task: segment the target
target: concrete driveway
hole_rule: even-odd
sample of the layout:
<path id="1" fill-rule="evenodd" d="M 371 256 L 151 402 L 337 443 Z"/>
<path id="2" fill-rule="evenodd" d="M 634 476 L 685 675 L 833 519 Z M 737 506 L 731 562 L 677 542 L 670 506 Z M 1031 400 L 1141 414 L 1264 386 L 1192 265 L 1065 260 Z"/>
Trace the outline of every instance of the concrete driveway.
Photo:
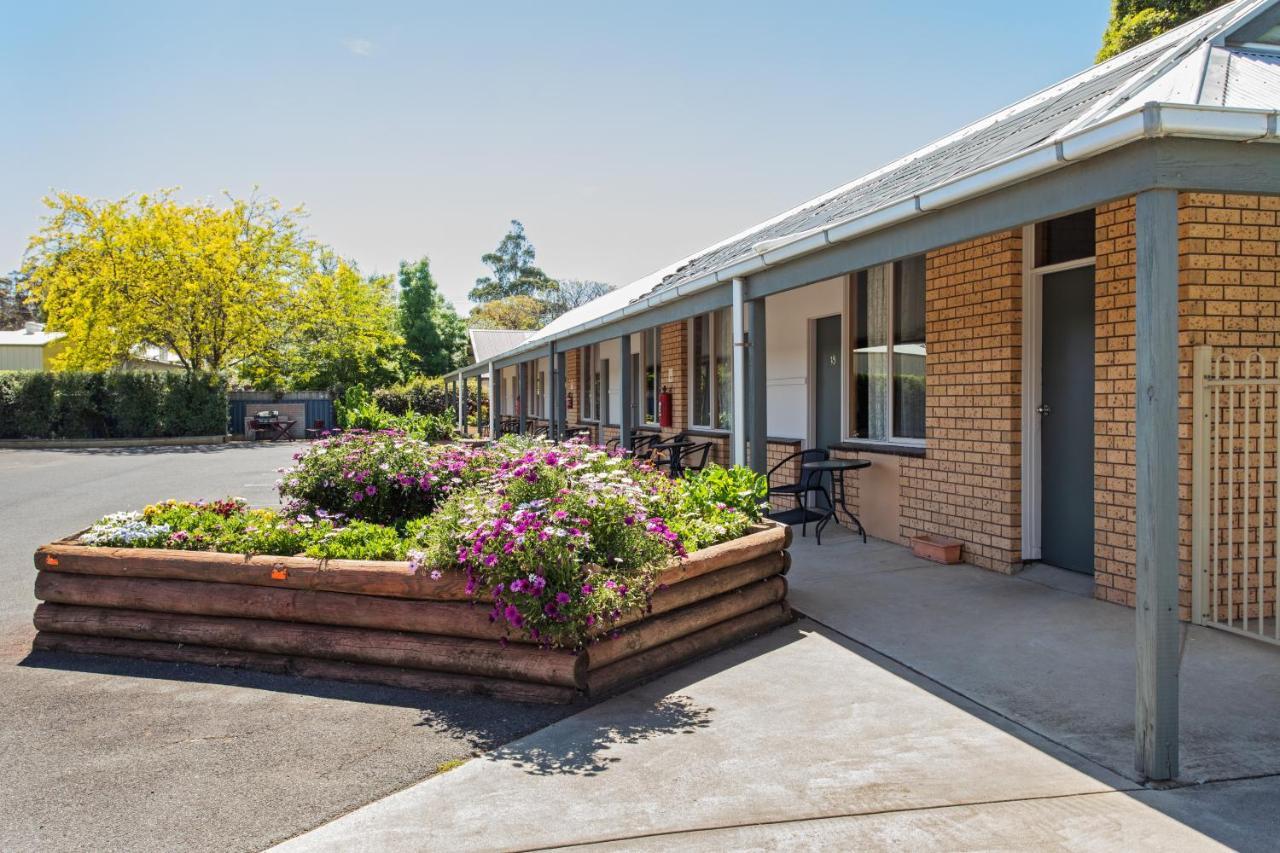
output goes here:
<path id="1" fill-rule="evenodd" d="M 34 547 L 89 525 L 104 514 L 162 499 L 240 495 L 259 505 L 274 505 L 276 472 L 302 444 L 234 445 L 187 448 L 0 452 L 0 850 L 256 850 L 435 773 L 440 764 L 492 748 L 565 715 L 566 710 L 198 667 L 30 652 Z"/>

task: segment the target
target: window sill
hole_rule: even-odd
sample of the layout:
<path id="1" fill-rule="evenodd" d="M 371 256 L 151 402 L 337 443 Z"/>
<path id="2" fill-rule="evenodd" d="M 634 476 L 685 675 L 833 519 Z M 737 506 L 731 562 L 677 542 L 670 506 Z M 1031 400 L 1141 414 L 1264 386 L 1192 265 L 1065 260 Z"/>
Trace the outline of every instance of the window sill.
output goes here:
<path id="1" fill-rule="evenodd" d="M 707 427 L 695 427 L 687 427 L 683 432 L 690 435 L 709 437 L 727 437 L 731 435 L 731 431 L 727 430 Z"/>
<path id="2" fill-rule="evenodd" d="M 927 454 L 926 446 L 874 441 L 853 440 L 855 441 L 844 441 L 831 445 L 830 449 L 835 450 L 849 451 L 918 458 L 925 458 Z"/>

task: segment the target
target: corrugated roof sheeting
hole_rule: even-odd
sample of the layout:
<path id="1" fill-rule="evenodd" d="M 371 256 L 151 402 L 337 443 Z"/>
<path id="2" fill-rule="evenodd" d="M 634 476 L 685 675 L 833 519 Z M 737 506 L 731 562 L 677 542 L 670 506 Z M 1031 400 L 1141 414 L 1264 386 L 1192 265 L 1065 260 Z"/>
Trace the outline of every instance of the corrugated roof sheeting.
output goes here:
<path id="1" fill-rule="evenodd" d="M 1233 50 L 1228 60 L 1222 103 L 1226 106 L 1248 108 L 1273 108 L 1280 99 L 1280 54 Z"/>

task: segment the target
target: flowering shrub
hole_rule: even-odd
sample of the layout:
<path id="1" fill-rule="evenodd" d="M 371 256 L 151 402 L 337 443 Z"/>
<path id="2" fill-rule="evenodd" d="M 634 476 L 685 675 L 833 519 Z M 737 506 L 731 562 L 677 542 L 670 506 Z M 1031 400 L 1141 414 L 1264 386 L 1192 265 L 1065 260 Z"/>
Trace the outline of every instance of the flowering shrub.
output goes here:
<path id="1" fill-rule="evenodd" d="M 417 567 L 438 572 L 441 565 L 455 564 L 467 574 L 467 590 L 491 601 L 491 616 L 543 643 L 567 646 L 578 646 L 628 609 L 645 606 L 654 576 L 672 556 L 684 553 L 678 537 L 655 512 L 670 487 L 666 478 L 619 455 L 576 443 L 557 446 L 512 443 L 484 487 L 460 492 L 409 534 L 424 547 L 409 550 L 410 561 Z"/>
<path id="2" fill-rule="evenodd" d="M 485 451 L 450 445 L 434 446 L 393 431 L 370 433 L 357 430 L 325 437 L 294 456 L 297 466 L 284 472 L 278 488 L 289 512 L 330 519 L 356 519 L 387 525 L 403 524 L 406 520 L 427 515 L 454 490 L 482 479 L 485 473 Z"/>
<path id="3" fill-rule="evenodd" d="M 212 502 L 183 502 L 171 500 L 149 506 L 141 514 L 147 522 L 171 531 L 161 545 L 151 546 L 183 550 L 202 550 L 234 553 L 288 555 L 298 554 L 334 528 L 329 521 L 316 522 L 309 518 L 284 516 L 274 510 L 249 508 L 242 498 L 229 498 Z"/>
<path id="4" fill-rule="evenodd" d="M 451 572 L 463 572 L 468 593 L 489 603 L 491 619 L 546 645 L 578 647 L 604 632 L 626 611 L 646 606 L 658 571 L 685 552 L 742 535 L 760 516 L 766 489 L 764 478 L 745 469 L 712 467 L 677 482 L 625 455 L 574 441 L 560 445 L 512 437 L 484 449 L 432 446 L 397 433 L 352 432 L 326 438 L 296 456 L 298 466 L 283 473 L 280 488 L 285 510 L 250 509 L 241 499 L 194 503 L 171 501 L 104 518 L 81 538 L 87 544 L 291 555 L 300 553 L 319 558 L 382 560 L 407 558 L 415 571 L 438 581 Z"/>
<path id="5" fill-rule="evenodd" d="M 108 515 L 96 523 L 79 537 L 79 541 L 87 545 L 107 547 L 163 547 L 172 529 L 166 524 L 149 524 L 140 512 L 119 512 Z"/>

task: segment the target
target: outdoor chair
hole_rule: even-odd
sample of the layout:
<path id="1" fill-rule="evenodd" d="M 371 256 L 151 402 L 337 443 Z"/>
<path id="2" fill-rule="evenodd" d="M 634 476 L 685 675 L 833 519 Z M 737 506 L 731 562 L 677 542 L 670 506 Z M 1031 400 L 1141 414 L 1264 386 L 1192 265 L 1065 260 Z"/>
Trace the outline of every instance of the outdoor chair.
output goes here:
<path id="1" fill-rule="evenodd" d="M 654 455 L 651 446 L 659 441 L 660 437 L 657 433 L 645 433 L 633 433 L 632 442 L 632 453 L 634 458 L 640 460 L 649 460 Z"/>
<path id="2" fill-rule="evenodd" d="M 802 466 L 807 463 L 828 461 L 830 457 L 828 451 L 820 449 L 808 449 L 792 453 L 770 468 L 766 475 L 768 483 L 768 499 L 776 496 L 793 498 L 799 506 L 801 516 L 802 536 L 807 535 L 807 523 L 810 519 L 810 511 L 808 507 L 808 495 L 813 494 L 825 495 L 821 472 L 805 471 Z M 782 470 L 793 466 L 796 473 L 796 479 L 782 482 L 776 482 Z"/>
<path id="3" fill-rule="evenodd" d="M 605 443 L 606 450 L 613 452 L 618 450 L 621 443 L 619 438 L 610 438 Z"/>
<path id="4" fill-rule="evenodd" d="M 709 441 L 696 444 L 682 450 L 679 455 L 679 470 L 682 475 L 691 472 L 697 473 L 705 469 L 713 443 Z"/>

